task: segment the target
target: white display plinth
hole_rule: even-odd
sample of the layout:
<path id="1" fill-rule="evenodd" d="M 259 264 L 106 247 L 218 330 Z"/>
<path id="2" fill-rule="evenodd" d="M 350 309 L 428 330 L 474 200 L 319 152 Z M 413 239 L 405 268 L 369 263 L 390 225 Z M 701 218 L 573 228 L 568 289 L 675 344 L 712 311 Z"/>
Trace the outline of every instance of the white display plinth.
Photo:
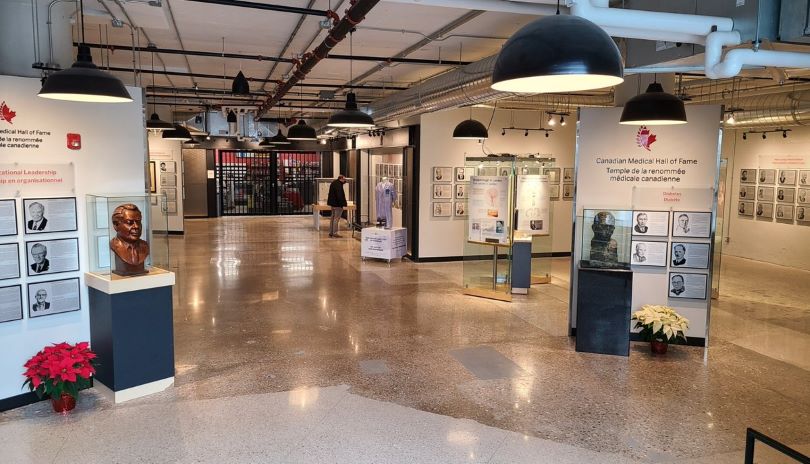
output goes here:
<path id="1" fill-rule="evenodd" d="M 370 227 L 362 229 L 361 240 L 361 258 L 372 258 L 389 260 L 402 258 L 407 253 L 407 236 L 405 228 L 399 227 L 388 229 Z"/>

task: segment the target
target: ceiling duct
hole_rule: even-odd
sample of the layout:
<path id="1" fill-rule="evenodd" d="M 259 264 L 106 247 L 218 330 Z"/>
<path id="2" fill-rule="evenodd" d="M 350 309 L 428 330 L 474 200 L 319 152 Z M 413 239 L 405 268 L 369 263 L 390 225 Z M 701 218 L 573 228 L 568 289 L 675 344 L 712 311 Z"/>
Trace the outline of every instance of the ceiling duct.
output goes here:
<path id="1" fill-rule="evenodd" d="M 491 74 L 498 55 L 494 55 L 433 78 L 412 87 L 371 103 L 368 108 L 377 123 L 399 119 L 423 113 L 489 102 L 495 100 L 503 101 L 509 108 L 538 110 L 547 107 L 559 108 L 563 104 L 572 108 L 579 106 L 613 106 L 614 102 L 612 91 L 599 95 L 588 95 L 572 94 L 561 97 L 557 95 L 551 96 L 527 96 L 501 92 L 491 89 Z"/>
<path id="2" fill-rule="evenodd" d="M 803 91 L 761 96 L 741 100 L 734 104 L 744 109 L 734 112 L 735 124 L 726 124 L 730 128 L 753 128 L 776 127 L 803 126 L 810 125 L 810 90 Z"/>

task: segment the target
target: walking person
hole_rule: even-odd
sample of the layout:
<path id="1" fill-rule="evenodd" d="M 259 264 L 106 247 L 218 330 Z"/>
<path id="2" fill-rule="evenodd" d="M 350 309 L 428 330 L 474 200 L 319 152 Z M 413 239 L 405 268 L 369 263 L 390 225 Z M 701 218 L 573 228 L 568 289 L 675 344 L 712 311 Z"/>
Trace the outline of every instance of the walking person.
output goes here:
<path id="1" fill-rule="evenodd" d="M 343 213 L 343 209 L 347 206 L 347 202 L 343 186 L 346 182 L 345 176 L 341 174 L 330 185 L 327 201 L 327 205 L 331 207 L 330 229 L 329 234 L 329 238 L 342 238 L 338 233 L 339 227 L 339 222 Z"/>

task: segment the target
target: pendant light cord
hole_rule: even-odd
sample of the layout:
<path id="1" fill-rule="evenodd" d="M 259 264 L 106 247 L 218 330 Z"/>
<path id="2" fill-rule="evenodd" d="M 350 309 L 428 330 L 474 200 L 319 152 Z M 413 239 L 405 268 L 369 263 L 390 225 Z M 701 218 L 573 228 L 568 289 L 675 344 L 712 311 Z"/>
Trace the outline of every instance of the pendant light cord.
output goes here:
<path id="1" fill-rule="evenodd" d="M 560 0 L 557 0 L 556 13 L 556 15 L 560 15 Z"/>
<path id="2" fill-rule="evenodd" d="M 81 29 L 81 34 L 82 44 L 86 43 L 85 38 L 85 24 L 83 10 L 83 0 L 79 0 L 80 9 Z"/>
<path id="3" fill-rule="evenodd" d="M 152 83 L 152 91 L 155 92 L 155 83 L 154 62 L 154 51 L 151 52 L 151 53 Z M 156 112 L 155 109 L 156 105 L 155 98 L 153 95 L 153 113 Z"/>
<path id="4" fill-rule="evenodd" d="M 349 85 L 350 92 L 353 88 L 352 83 L 353 85 L 352 79 L 353 81 L 353 36 L 354 28 L 353 28 L 349 31 L 350 41 L 350 72 L 348 85 Z"/>

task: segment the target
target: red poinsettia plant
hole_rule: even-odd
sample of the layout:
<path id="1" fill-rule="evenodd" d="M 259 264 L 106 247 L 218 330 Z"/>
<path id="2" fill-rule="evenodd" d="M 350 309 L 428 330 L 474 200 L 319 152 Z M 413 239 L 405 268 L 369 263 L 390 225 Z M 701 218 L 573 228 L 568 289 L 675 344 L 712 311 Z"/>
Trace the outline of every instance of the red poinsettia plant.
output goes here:
<path id="1" fill-rule="evenodd" d="M 46 347 L 25 363 L 26 371 L 24 375 L 26 379 L 22 386 L 27 385 L 30 391 L 35 391 L 40 399 L 47 395 L 53 398 L 60 398 L 64 392 L 76 398 L 79 390 L 90 386 L 90 380 L 95 371 L 96 354 L 89 350 L 89 342 L 81 342 L 74 345 L 63 342 Z"/>

